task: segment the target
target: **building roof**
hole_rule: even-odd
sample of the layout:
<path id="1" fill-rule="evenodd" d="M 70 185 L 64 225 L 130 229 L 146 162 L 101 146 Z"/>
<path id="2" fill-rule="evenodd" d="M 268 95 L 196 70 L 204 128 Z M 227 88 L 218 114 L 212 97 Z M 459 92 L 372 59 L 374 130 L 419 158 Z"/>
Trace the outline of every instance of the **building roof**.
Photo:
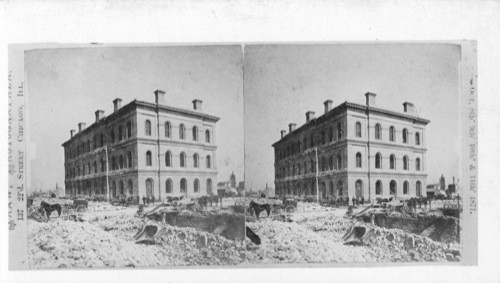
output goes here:
<path id="1" fill-rule="evenodd" d="M 75 135 L 71 138 L 62 144 L 62 146 L 66 146 L 71 140 L 76 139 L 80 136 L 90 131 L 95 128 L 99 125 L 108 123 L 120 115 L 128 111 L 139 108 L 144 109 L 155 111 L 158 104 L 142 101 L 134 100 L 109 115 L 104 117 L 99 121 L 92 124 L 80 132 L 75 133 Z M 165 113 L 170 113 L 178 115 L 201 119 L 216 123 L 221 118 L 214 116 L 197 111 L 174 107 L 166 105 L 158 105 L 159 111 Z"/>
<path id="2" fill-rule="evenodd" d="M 358 104 L 349 102 L 346 101 L 328 112 L 316 118 L 315 118 L 296 129 L 291 133 L 286 134 L 283 138 L 276 142 L 272 145 L 273 147 L 280 143 L 301 132 L 313 126 L 321 124 L 327 120 L 348 110 L 354 111 L 365 114 L 369 108 L 369 113 L 372 114 L 409 121 L 417 124 L 426 125 L 431 121 L 426 119 L 425 119 L 411 115 L 383 109 L 371 106 L 369 107 L 365 105 Z"/>

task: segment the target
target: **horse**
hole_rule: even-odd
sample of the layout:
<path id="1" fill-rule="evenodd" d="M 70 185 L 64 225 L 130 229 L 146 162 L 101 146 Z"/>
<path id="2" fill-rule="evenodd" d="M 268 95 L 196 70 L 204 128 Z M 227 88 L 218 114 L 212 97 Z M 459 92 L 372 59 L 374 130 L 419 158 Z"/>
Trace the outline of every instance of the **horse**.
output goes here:
<path id="1" fill-rule="evenodd" d="M 61 214 L 62 208 L 60 204 L 52 204 L 52 205 L 44 201 L 42 201 L 40 205 L 43 210 L 45 211 L 47 218 L 48 219 L 49 219 L 52 211 L 57 211 L 59 217 Z"/>
<path id="2" fill-rule="evenodd" d="M 259 204 L 252 200 L 249 205 L 250 208 L 255 212 L 256 218 L 259 218 L 259 214 L 264 210 L 267 212 L 267 216 L 269 217 L 271 209 L 271 208 L 269 204 Z"/>

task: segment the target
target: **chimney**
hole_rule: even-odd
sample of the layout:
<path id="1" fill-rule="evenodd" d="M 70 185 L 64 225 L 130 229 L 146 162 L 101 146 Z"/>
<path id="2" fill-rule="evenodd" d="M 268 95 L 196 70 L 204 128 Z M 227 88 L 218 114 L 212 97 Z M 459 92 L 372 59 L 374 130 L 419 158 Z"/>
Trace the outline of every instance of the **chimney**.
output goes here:
<path id="1" fill-rule="evenodd" d="M 96 123 L 100 121 L 104 116 L 104 110 L 97 110 L 95 113 L 95 119 L 96 119 L 95 121 Z"/>
<path id="2" fill-rule="evenodd" d="M 158 104 L 164 104 L 165 91 L 161 90 L 157 90 L 154 92 L 155 96 L 155 103 Z"/>
<path id="3" fill-rule="evenodd" d="M 325 114 L 329 112 L 331 110 L 332 104 L 332 100 L 327 100 L 324 102 L 325 110 Z"/>
<path id="4" fill-rule="evenodd" d="M 286 130 L 281 130 L 281 138 L 284 138 L 286 134 Z"/>
<path id="5" fill-rule="evenodd" d="M 376 105 L 375 103 L 375 99 L 376 95 L 377 94 L 368 92 L 365 94 L 366 98 L 366 106 L 374 106 Z"/>
<path id="6" fill-rule="evenodd" d="M 73 138 L 76 132 L 76 130 L 72 129 L 71 131 L 70 129 L 71 137 L 72 138 Z"/>
<path id="7" fill-rule="evenodd" d="M 306 112 L 306 123 L 309 122 L 313 119 L 314 119 L 315 112 L 311 111 L 307 111 L 309 112 Z"/>
<path id="8" fill-rule="evenodd" d="M 78 125 L 79 129 L 79 133 L 83 131 L 85 129 L 86 125 L 86 123 L 82 122 L 81 121 Z"/>
<path id="9" fill-rule="evenodd" d="M 202 111 L 202 100 L 196 99 L 192 101 L 193 105 L 193 109 L 195 110 Z"/>
<path id="10" fill-rule="evenodd" d="M 404 108 L 404 112 L 408 114 L 414 114 L 414 105 L 412 103 L 408 102 L 404 102 L 403 104 Z"/>
<path id="11" fill-rule="evenodd" d="M 289 126 L 289 133 L 293 132 L 295 130 L 296 126 L 296 124 L 294 123 L 290 123 Z"/>
<path id="12" fill-rule="evenodd" d="M 122 107 L 121 106 L 122 99 L 118 98 L 117 97 L 114 101 L 113 99 L 114 108 L 114 112 L 115 112 Z"/>

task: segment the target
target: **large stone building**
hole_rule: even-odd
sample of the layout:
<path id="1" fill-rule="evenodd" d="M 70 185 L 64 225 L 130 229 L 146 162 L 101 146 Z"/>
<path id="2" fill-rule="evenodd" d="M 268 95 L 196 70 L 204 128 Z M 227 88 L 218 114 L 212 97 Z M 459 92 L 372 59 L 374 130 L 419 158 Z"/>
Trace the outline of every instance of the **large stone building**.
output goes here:
<path id="1" fill-rule="evenodd" d="M 426 186 L 426 125 L 431 121 L 417 117 L 413 104 L 407 102 L 403 103 L 404 114 L 375 107 L 375 93 L 366 93 L 366 105 L 362 105 L 346 102 L 331 110 L 332 100 L 325 101 L 325 114 L 315 119 L 313 111 L 306 112 L 306 123 L 299 128 L 293 123 L 289 124 L 289 132 L 281 131 L 281 139 L 273 145 L 275 152 L 275 186 L 277 195 L 316 196 L 323 198 L 327 196 L 346 198 L 363 197 L 367 200 L 373 200 L 378 197 L 388 197 L 392 196 L 400 198 L 424 195 Z"/>
<path id="2" fill-rule="evenodd" d="M 193 110 L 182 109 L 164 105 L 165 92 L 158 89 L 155 93 L 156 103 L 152 103 L 134 100 L 121 108 L 121 98 L 114 99 L 114 113 L 104 117 L 104 111 L 98 109 L 95 113 L 95 122 L 87 128 L 84 123 L 79 123 L 77 132 L 71 129 L 71 139 L 63 143 L 65 158 L 65 190 L 67 196 L 84 195 L 90 196 L 97 195 L 107 196 L 109 191 L 109 198 L 134 198 L 148 196 L 162 197 L 181 194 L 192 196 L 210 194 L 215 190 L 217 171 L 216 160 L 215 125 L 219 118 L 203 113 L 201 100 L 193 100 Z"/>

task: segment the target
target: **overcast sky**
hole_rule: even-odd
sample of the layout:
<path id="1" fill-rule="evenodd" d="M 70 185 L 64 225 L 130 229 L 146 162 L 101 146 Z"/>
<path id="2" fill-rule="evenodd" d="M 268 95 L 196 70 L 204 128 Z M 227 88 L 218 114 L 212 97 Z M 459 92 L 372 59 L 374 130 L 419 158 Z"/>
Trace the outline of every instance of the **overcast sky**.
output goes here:
<path id="1" fill-rule="evenodd" d="M 458 162 L 460 153 L 458 103 L 458 63 L 460 59 L 460 46 L 447 44 L 365 44 L 359 45 L 245 45 L 244 81 L 245 105 L 245 169 L 246 187 L 255 190 L 264 189 L 267 183 L 274 188 L 274 152 L 271 145 L 280 139 L 280 130 L 288 130 L 288 123 L 297 123 L 297 128 L 305 123 L 305 113 L 309 110 L 316 111 L 316 118 L 324 113 L 323 101 L 332 99 L 334 107 L 346 101 L 365 105 L 365 92 L 377 93 L 376 102 L 377 107 L 399 112 L 403 112 L 402 103 L 406 101 L 414 103 L 420 117 L 431 120 L 426 130 L 428 183 L 437 182 L 440 175 L 444 174 L 447 183 L 451 182 L 453 176 L 458 177 Z"/>
<path id="2" fill-rule="evenodd" d="M 166 91 L 165 101 L 168 105 L 181 108 L 192 109 L 192 99 L 203 99 L 203 112 L 222 118 L 216 125 L 218 181 L 228 180 L 230 175 L 234 170 L 238 182 L 243 179 L 243 99 L 242 46 L 232 46 L 190 47 L 102 47 L 34 50 L 27 52 L 25 59 L 28 99 L 28 159 L 30 159 L 28 188 L 39 187 L 42 183 L 45 190 L 54 188 L 56 183 L 64 187 L 64 152 L 61 144 L 69 139 L 71 129 L 77 129 L 78 122 L 86 122 L 89 127 L 95 120 L 94 112 L 98 109 L 103 109 L 107 115 L 113 112 L 112 101 L 118 97 L 123 99 L 122 106 L 135 99 L 154 102 L 154 90 L 159 89 Z"/>

